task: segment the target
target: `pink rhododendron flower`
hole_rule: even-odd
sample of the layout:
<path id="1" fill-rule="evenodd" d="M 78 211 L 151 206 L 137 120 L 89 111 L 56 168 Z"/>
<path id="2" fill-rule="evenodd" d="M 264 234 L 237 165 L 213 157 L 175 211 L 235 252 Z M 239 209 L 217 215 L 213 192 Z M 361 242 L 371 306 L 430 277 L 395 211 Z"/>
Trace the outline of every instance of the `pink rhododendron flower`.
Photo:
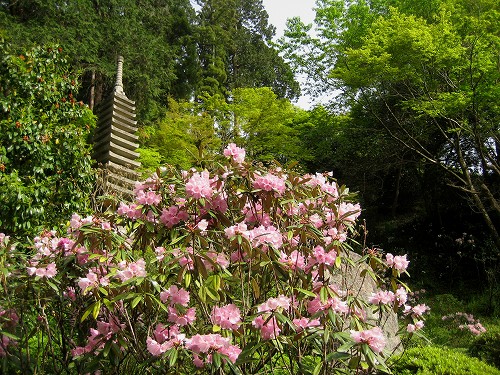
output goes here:
<path id="1" fill-rule="evenodd" d="M 208 226 L 208 221 L 204 219 L 201 219 L 196 226 L 196 228 L 200 230 L 201 232 L 205 232 L 207 230 Z"/>
<path id="2" fill-rule="evenodd" d="M 241 313 L 239 309 L 235 304 L 230 304 L 220 307 L 214 306 L 212 310 L 211 317 L 212 323 L 219 326 L 223 329 L 237 330 L 241 323 Z"/>
<path id="3" fill-rule="evenodd" d="M 229 265 L 229 261 L 224 253 L 218 253 L 210 251 L 211 252 L 207 252 L 207 257 L 211 259 L 214 263 L 218 265 L 222 268 L 224 269 L 228 267 Z M 210 262 L 206 261 L 203 258 L 203 262 L 207 270 L 211 271 L 212 269 L 213 271 L 213 266 Z"/>
<path id="4" fill-rule="evenodd" d="M 259 189 L 270 192 L 274 191 L 280 197 L 284 192 L 286 188 L 285 181 L 281 178 L 270 173 L 269 173 L 264 176 L 258 175 L 254 176 L 253 186 L 255 189 Z"/>
<path id="5" fill-rule="evenodd" d="M 70 228 L 75 229 L 76 229 L 80 228 L 82 224 L 81 219 L 81 218 L 78 214 L 74 213 L 71 218 L 70 221 Z"/>
<path id="6" fill-rule="evenodd" d="M 158 356 L 175 347 L 180 347 L 184 346 L 185 338 L 185 334 L 180 334 L 178 328 L 174 326 L 166 328 L 162 324 L 158 324 L 155 330 L 154 334 L 154 338 L 148 337 L 146 341 L 147 345 L 147 350 L 154 356 Z"/>
<path id="7" fill-rule="evenodd" d="M 316 213 L 309 217 L 309 219 L 312 225 L 317 228 L 321 228 L 323 225 L 323 221 L 321 217 L 321 216 Z"/>
<path id="8" fill-rule="evenodd" d="M 210 210 L 219 211 L 217 212 L 225 213 L 228 209 L 227 197 L 225 193 L 224 192 L 220 192 L 220 193 L 214 196 L 213 196 L 211 200 L 206 202 L 205 208 L 207 211 Z"/>
<path id="9" fill-rule="evenodd" d="M 332 250 L 326 253 L 325 250 L 322 246 L 318 245 L 313 249 L 313 253 L 308 259 L 308 269 L 317 264 L 323 264 L 329 266 L 334 266 L 337 256 L 336 250 Z"/>
<path id="10" fill-rule="evenodd" d="M 66 291 L 63 292 L 63 296 L 73 301 L 77 300 L 76 299 L 76 292 L 74 287 L 67 287 Z"/>
<path id="11" fill-rule="evenodd" d="M 418 321 L 414 323 L 416 324 L 408 324 L 406 329 L 407 331 L 407 332 L 411 333 L 423 328 L 424 326 L 424 322 L 422 321 Z"/>
<path id="12" fill-rule="evenodd" d="M 230 256 L 230 260 L 232 263 L 245 262 L 248 260 L 248 256 L 246 252 L 239 250 L 235 250 L 237 251 L 232 252 Z"/>
<path id="13" fill-rule="evenodd" d="M 107 231 L 111 230 L 111 224 L 108 222 L 103 222 L 101 223 L 101 227 L 103 230 L 107 230 Z"/>
<path id="14" fill-rule="evenodd" d="M 83 293 L 90 287 L 97 287 L 99 284 L 98 276 L 92 271 L 90 269 L 85 278 L 79 278 L 78 285 Z"/>
<path id="15" fill-rule="evenodd" d="M 233 158 L 231 159 L 238 164 L 242 164 L 244 162 L 246 151 L 245 153 L 245 149 L 238 147 L 234 143 L 230 143 L 224 150 L 224 156 Z"/>
<path id="16" fill-rule="evenodd" d="M 379 304 L 388 304 L 394 302 L 395 298 L 395 294 L 391 291 L 379 291 L 376 293 L 372 293 L 370 297 L 368 298 L 368 302 L 374 304 L 378 305 Z"/>
<path id="17" fill-rule="evenodd" d="M 320 322 L 319 319 L 310 319 L 303 317 L 304 318 L 297 319 L 293 319 L 293 323 L 297 328 L 297 332 L 301 332 L 303 330 L 307 328 L 320 326 Z"/>
<path id="18" fill-rule="evenodd" d="M 197 354 L 217 352 L 227 356 L 230 362 L 234 363 L 238 357 L 241 351 L 238 347 L 230 344 L 230 339 L 217 334 L 211 334 L 203 335 L 197 334 L 186 340 L 186 348 Z M 210 353 L 207 357 L 207 362 L 211 364 L 211 356 Z M 199 359 L 197 367 L 203 366 L 203 362 Z"/>
<path id="19" fill-rule="evenodd" d="M 117 213 L 121 216 L 125 216 L 129 218 L 130 219 L 137 219 L 141 217 L 142 215 L 142 211 L 138 206 L 137 204 L 133 203 L 129 205 L 125 204 L 126 203 L 121 202 L 117 210 Z"/>
<path id="20" fill-rule="evenodd" d="M 154 191 L 149 191 L 139 190 L 136 194 L 136 202 L 142 205 L 150 205 L 154 206 L 158 205 L 161 201 L 162 197 Z"/>
<path id="21" fill-rule="evenodd" d="M 259 226 L 249 231 L 248 232 L 250 241 L 251 241 L 253 246 L 256 247 L 262 246 L 262 249 L 265 251 L 268 245 L 272 245 L 275 249 L 279 249 L 283 243 L 283 237 L 279 230 L 272 226 L 267 227 L 263 226 Z"/>
<path id="22" fill-rule="evenodd" d="M 395 295 L 395 299 L 398 303 L 399 306 L 403 306 L 407 301 L 407 297 L 408 298 L 406 289 L 404 287 L 400 287 L 396 290 Z"/>
<path id="23" fill-rule="evenodd" d="M 146 342 L 147 346 L 147 350 L 154 356 L 159 356 L 168 350 L 166 347 L 154 340 L 149 337 L 147 337 Z"/>
<path id="24" fill-rule="evenodd" d="M 430 309 L 427 305 L 423 304 L 418 304 L 411 309 L 412 313 L 416 316 L 421 316 L 427 311 Z"/>
<path id="25" fill-rule="evenodd" d="M 155 249 L 156 259 L 160 262 L 164 259 L 166 251 L 164 247 L 156 247 Z"/>
<path id="26" fill-rule="evenodd" d="M 338 314 L 349 314 L 350 310 L 346 302 L 336 297 L 330 298 L 322 304 L 321 298 L 318 296 L 308 302 L 307 311 L 312 315 L 320 311 L 331 309 Z"/>
<path id="27" fill-rule="evenodd" d="M 118 265 L 120 269 L 115 275 L 120 279 L 122 283 L 134 277 L 144 277 L 148 274 L 145 269 L 146 262 L 142 258 L 134 262 L 128 263 L 124 261 L 120 262 Z"/>
<path id="28" fill-rule="evenodd" d="M 264 340 L 275 339 L 280 334 L 281 330 L 279 326 L 275 317 L 273 315 L 270 319 L 264 315 L 260 315 L 252 321 L 252 325 L 260 330 L 261 336 Z"/>
<path id="29" fill-rule="evenodd" d="M 292 270 L 299 269 L 304 270 L 305 268 L 305 258 L 299 251 L 295 250 L 288 255 L 286 253 L 282 251 L 280 252 L 281 256 L 279 260 L 281 263 L 285 264 L 288 268 Z"/>
<path id="30" fill-rule="evenodd" d="M 142 191 L 146 190 L 146 191 L 150 190 L 157 191 L 161 181 L 155 172 L 152 176 L 141 182 L 136 182 L 134 189 L 134 194 L 137 195 Z"/>
<path id="31" fill-rule="evenodd" d="M 245 223 L 252 224 L 257 223 L 265 227 L 271 226 L 271 219 L 268 213 L 263 210 L 261 204 L 257 202 L 258 203 L 252 204 L 247 203 L 242 210 L 242 212 L 245 216 Z"/>
<path id="32" fill-rule="evenodd" d="M 479 323 L 471 324 L 467 324 L 466 326 L 468 329 L 472 334 L 477 336 L 485 332 L 486 332 L 486 330 L 482 324 L 478 322 Z"/>
<path id="33" fill-rule="evenodd" d="M 225 227 L 224 231 L 226 238 L 230 239 L 236 236 L 237 235 L 241 235 L 245 238 L 249 239 L 249 234 L 247 231 L 247 225 L 243 222 L 226 228 Z"/>
<path id="34" fill-rule="evenodd" d="M 402 256 L 394 256 L 390 253 L 386 253 L 386 262 L 388 266 L 393 268 L 399 271 L 405 271 L 409 265 L 409 261 L 406 259 L 407 255 L 406 254 Z"/>
<path id="35" fill-rule="evenodd" d="M 380 327 L 375 327 L 368 330 L 358 331 L 350 330 L 351 338 L 357 343 L 364 343 L 369 345 L 369 346 L 374 352 L 379 353 L 383 350 L 386 344 L 386 340 Z"/>
<path id="36" fill-rule="evenodd" d="M 284 310 L 288 310 L 289 309 L 291 304 L 291 300 L 290 298 L 283 295 L 281 295 L 275 298 L 271 297 L 264 303 L 258 306 L 258 312 L 263 312 L 274 311 L 278 309 L 279 308 Z"/>
<path id="37" fill-rule="evenodd" d="M 113 338 L 115 334 L 123 330 L 125 326 L 124 324 L 120 323 L 116 317 L 110 317 L 109 322 L 103 321 L 97 321 L 97 329 L 91 328 L 90 331 L 90 335 L 88 338 L 87 345 L 84 347 L 77 347 L 72 350 L 72 356 L 79 356 L 88 353 L 94 352 L 99 349 L 102 349 L 106 343 L 108 341 Z"/>
<path id="38" fill-rule="evenodd" d="M 183 288 L 179 289 L 176 285 L 171 285 L 169 289 L 160 293 L 160 299 L 164 304 L 168 301 L 170 305 L 178 304 L 187 307 L 189 303 L 190 299 L 190 293 Z"/>
<path id="39" fill-rule="evenodd" d="M 40 277 L 53 278 L 57 273 L 57 271 L 56 264 L 52 262 L 45 267 L 27 267 L 27 271 L 28 275 L 32 276 L 33 275 Z"/>
<path id="40" fill-rule="evenodd" d="M 211 198 L 213 194 L 213 190 L 211 186 L 211 183 L 208 172 L 205 171 L 200 173 L 194 173 L 191 177 L 186 184 L 186 194 L 188 197 L 192 197 L 196 199 L 205 198 Z"/>
<path id="41" fill-rule="evenodd" d="M 189 219 L 189 215 L 186 211 L 182 210 L 177 206 L 172 206 L 168 208 L 163 208 L 162 213 L 160 217 L 160 222 L 162 222 L 167 228 L 171 228 L 176 225 L 182 221 L 185 221 Z"/>
<path id="42" fill-rule="evenodd" d="M 200 368 L 204 367 L 204 362 L 202 358 L 201 358 L 196 354 L 194 354 L 193 357 L 193 365 L 194 363 L 195 367 Z"/>
<path id="43" fill-rule="evenodd" d="M 322 191 L 326 192 L 330 195 L 332 199 L 338 198 L 338 193 L 336 184 L 333 182 L 328 182 L 324 174 L 317 173 L 313 176 L 309 175 L 305 175 L 304 178 L 310 179 L 305 183 L 313 188 L 319 186 Z M 330 173 L 327 175 L 332 176 L 332 174 Z"/>
<path id="44" fill-rule="evenodd" d="M 339 205 L 338 212 L 338 217 L 345 221 L 352 222 L 354 222 L 361 213 L 361 208 L 359 204 L 355 204 L 343 202 Z"/>
<path id="45" fill-rule="evenodd" d="M 193 248 L 188 246 L 185 250 L 185 254 L 184 257 L 180 249 L 173 249 L 172 253 L 174 257 L 178 257 L 178 262 L 181 267 L 187 267 L 188 270 L 194 270 L 194 263 L 193 259 L 187 254 L 193 254 Z"/>
<path id="46" fill-rule="evenodd" d="M 186 310 L 184 315 L 180 314 L 175 307 L 169 307 L 168 310 L 169 310 L 168 321 L 172 323 L 176 324 L 180 326 L 185 326 L 193 323 L 196 319 L 196 309 L 194 308 L 190 308 Z"/>

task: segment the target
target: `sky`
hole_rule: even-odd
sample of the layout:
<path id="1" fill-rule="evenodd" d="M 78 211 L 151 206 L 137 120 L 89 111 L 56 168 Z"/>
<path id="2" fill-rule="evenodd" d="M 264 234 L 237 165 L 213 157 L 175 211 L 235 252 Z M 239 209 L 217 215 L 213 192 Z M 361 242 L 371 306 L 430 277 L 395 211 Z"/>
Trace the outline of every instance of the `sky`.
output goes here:
<path id="1" fill-rule="evenodd" d="M 287 19 L 292 17 L 299 16 L 303 22 L 307 24 L 312 23 L 315 15 L 313 8 L 315 5 L 315 0 L 263 0 L 263 5 L 269 16 L 269 23 L 276 27 L 276 34 L 275 39 L 282 37 L 285 29 Z M 307 96 L 301 96 L 296 104 L 301 108 L 308 109 L 311 107 L 311 98 Z M 303 80 L 298 78 L 299 84 Z"/>
<path id="2" fill-rule="evenodd" d="M 286 20 L 296 16 L 300 16 L 303 22 L 307 24 L 312 22 L 314 18 L 314 13 L 313 8 L 315 5 L 315 0 L 263 0 L 264 7 L 269 15 L 269 23 L 274 25 L 277 29 L 276 37 L 278 38 L 282 36 L 286 24 Z"/>

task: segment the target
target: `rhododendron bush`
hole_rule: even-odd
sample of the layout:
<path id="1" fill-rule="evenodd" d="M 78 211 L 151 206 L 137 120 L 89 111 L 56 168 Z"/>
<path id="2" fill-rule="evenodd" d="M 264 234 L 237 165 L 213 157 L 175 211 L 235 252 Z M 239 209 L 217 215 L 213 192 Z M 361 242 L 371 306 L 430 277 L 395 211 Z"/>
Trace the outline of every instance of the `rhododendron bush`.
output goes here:
<path id="1" fill-rule="evenodd" d="M 408 289 L 399 279 L 409 265 L 406 257 L 365 250 L 354 241 L 360 205 L 350 202 L 349 190 L 338 186 L 329 174 L 303 175 L 277 167 L 265 169 L 256 167 L 246 160 L 244 150 L 232 144 L 224 152 L 225 158 L 211 170 L 177 171 L 166 167 L 135 187 L 135 201 L 118 203 L 114 209 L 87 218 L 74 214 L 64 232 L 46 231 L 33 240 L 33 252 L 27 256 L 20 254 L 3 236 L 0 247 L 3 293 L 0 299 L 0 361 L 6 366 L 23 371 L 43 371 L 86 373 L 231 373 L 242 374 L 282 372 L 324 374 L 384 370 L 386 360 L 393 351 L 382 328 L 384 312 L 400 312 L 401 335 L 412 335 L 423 326 L 424 305 L 412 306 L 407 298 Z M 363 277 L 377 283 L 379 289 L 367 297 L 348 287 L 349 271 L 358 263 Z"/>

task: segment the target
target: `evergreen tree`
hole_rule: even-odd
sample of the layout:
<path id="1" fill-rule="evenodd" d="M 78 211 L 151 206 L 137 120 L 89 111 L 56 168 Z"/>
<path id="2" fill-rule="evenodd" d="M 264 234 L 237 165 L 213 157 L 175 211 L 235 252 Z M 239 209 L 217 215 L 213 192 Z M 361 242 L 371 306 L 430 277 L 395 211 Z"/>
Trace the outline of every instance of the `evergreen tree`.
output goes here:
<path id="1" fill-rule="evenodd" d="M 272 41 L 275 31 L 274 27 L 268 24 L 268 16 L 260 0 L 197 0 L 200 7 L 198 16 L 199 50 L 201 70 L 201 78 L 197 90 L 199 96 L 204 93 L 211 95 L 220 94 L 227 96 L 229 91 L 244 87 L 270 87 L 280 97 L 296 98 L 299 93 L 299 87 L 290 68 L 279 55 L 277 49 L 273 47 Z"/>
<path id="2" fill-rule="evenodd" d="M 57 43 L 63 46 L 70 57 L 75 68 L 81 69 L 84 73 L 83 85 L 78 96 L 92 107 L 98 105 L 113 86 L 116 69 L 116 57 L 121 54 L 125 59 L 124 78 L 127 95 L 137 102 L 139 119 L 147 122 L 160 117 L 169 95 L 179 98 L 189 98 L 193 92 L 197 71 L 196 47 L 192 29 L 195 14 L 189 0 L 111 0 L 107 1 L 93 0 L 70 0 L 63 2 L 55 1 L 21 0 L 0 2 L 0 28 L 5 30 L 7 38 L 15 45 L 21 46 L 34 44 Z"/>

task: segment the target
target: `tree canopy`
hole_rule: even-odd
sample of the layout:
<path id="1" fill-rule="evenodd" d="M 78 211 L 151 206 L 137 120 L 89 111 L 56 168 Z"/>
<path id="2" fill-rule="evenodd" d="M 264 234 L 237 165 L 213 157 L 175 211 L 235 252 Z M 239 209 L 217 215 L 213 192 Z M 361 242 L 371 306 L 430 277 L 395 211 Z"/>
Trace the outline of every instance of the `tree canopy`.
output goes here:
<path id="1" fill-rule="evenodd" d="M 306 33 L 309 27 L 296 20 L 290 22 L 284 49 L 295 64 L 317 81 L 316 90 L 336 90 L 342 97 L 340 103 L 344 111 L 351 111 L 355 127 L 376 127 L 373 140 L 390 137 L 389 147 L 400 150 L 391 163 L 396 166 L 398 160 L 410 161 L 422 175 L 426 170 L 438 168 L 441 179 L 458 190 L 481 215 L 498 247 L 500 243 L 498 233 L 499 205 L 498 166 L 499 106 L 500 93 L 497 83 L 500 77 L 498 54 L 500 49 L 499 2 L 489 0 L 425 1 L 417 5 L 409 1 L 318 1 L 316 38 Z M 380 150 L 381 143 L 373 142 L 372 147 Z"/>

